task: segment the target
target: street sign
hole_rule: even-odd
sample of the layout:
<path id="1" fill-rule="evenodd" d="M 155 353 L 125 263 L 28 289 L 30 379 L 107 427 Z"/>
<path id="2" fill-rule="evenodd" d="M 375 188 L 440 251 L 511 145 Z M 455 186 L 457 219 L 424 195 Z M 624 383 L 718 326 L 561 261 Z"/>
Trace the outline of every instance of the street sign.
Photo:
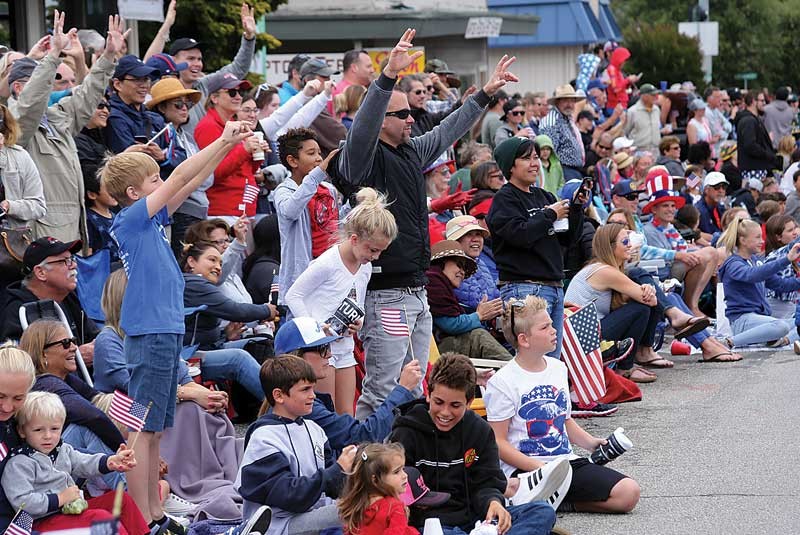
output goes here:
<path id="1" fill-rule="evenodd" d="M 120 16 L 127 20 L 136 20 L 164 22 L 164 6 L 162 0 L 117 0 L 118 12 Z"/>
<path id="2" fill-rule="evenodd" d="M 503 20 L 499 17 L 469 17 L 467 27 L 465 33 L 465 39 L 487 38 L 492 37 L 499 37 Z"/>
<path id="3" fill-rule="evenodd" d="M 758 78 L 758 77 L 757 73 L 753 72 L 748 72 L 744 73 L 738 73 L 734 75 L 735 80 L 736 79 L 745 80 L 754 80 Z"/>

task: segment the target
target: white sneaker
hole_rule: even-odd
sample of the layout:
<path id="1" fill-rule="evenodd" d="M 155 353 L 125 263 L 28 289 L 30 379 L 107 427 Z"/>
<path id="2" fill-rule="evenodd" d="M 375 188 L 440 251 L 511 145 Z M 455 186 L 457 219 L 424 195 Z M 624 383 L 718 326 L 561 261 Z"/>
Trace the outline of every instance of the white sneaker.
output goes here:
<path id="1" fill-rule="evenodd" d="M 238 531 L 238 535 L 248 535 L 265 534 L 270 525 L 271 521 L 271 510 L 269 506 L 263 505 L 258 508 L 247 520 L 246 522 L 241 525 L 241 529 Z"/>
<path id="2" fill-rule="evenodd" d="M 572 470 L 569 460 L 565 457 L 547 463 L 535 471 L 519 474 L 519 488 L 516 494 L 508 500 L 510 505 L 519 505 L 542 500 L 547 501 L 555 509 L 562 500 L 571 481 Z M 564 480 L 568 480 L 567 485 L 564 487 Z"/>
<path id="3" fill-rule="evenodd" d="M 165 501 L 162 509 L 168 514 L 180 516 L 189 515 L 193 513 L 197 507 L 197 505 L 182 498 L 171 492 Z"/>

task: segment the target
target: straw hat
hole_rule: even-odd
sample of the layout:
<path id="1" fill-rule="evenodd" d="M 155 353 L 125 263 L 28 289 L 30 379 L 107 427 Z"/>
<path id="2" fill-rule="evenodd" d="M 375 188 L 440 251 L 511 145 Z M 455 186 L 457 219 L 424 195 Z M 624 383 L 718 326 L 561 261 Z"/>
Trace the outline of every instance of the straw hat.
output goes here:
<path id="1" fill-rule="evenodd" d="M 613 159 L 618 169 L 624 169 L 630 166 L 633 162 L 633 157 L 626 152 L 621 152 L 614 155 Z"/>
<path id="2" fill-rule="evenodd" d="M 578 92 L 574 89 L 572 85 L 568 84 L 564 84 L 556 88 L 554 94 L 548 101 L 550 104 L 554 104 L 557 100 L 564 99 L 568 99 L 583 100 L 586 98 L 584 92 Z"/>
<path id="3" fill-rule="evenodd" d="M 466 255 L 457 241 L 451 240 L 443 240 L 433 245 L 431 249 L 431 263 L 441 260 L 443 261 L 449 259 L 460 262 L 464 270 L 464 279 L 468 278 L 474 274 L 477 270 L 477 266 L 475 260 Z"/>
<path id="4" fill-rule="evenodd" d="M 201 92 L 193 89 L 186 89 L 177 78 L 169 77 L 160 80 L 152 86 L 151 91 L 152 99 L 145 104 L 148 109 L 152 109 L 160 103 L 171 99 L 186 96 L 195 104 L 199 103 L 201 96 Z"/>
<path id="5" fill-rule="evenodd" d="M 471 231 L 479 231 L 486 237 L 488 237 L 489 233 L 488 231 L 479 225 L 477 219 L 471 215 L 461 215 L 453 218 L 447 222 L 445 233 L 445 239 L 457 241 Z"/>

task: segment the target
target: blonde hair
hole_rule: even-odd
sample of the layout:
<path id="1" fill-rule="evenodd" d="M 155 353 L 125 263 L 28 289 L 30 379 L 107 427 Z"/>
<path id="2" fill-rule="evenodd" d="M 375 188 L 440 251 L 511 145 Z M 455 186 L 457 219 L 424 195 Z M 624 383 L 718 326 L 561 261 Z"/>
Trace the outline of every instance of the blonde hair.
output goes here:
<path id="1" fill-rule="evenodd" d="M 588 263 L 599 263 L 611 266 L 619 269 L 619 263 L 614 252 L 614 245 L 620 233 L 627 229 L 621 224 L 617 223 L 607 223 L 596 230 L 592 243 L 593 258 Z"/>
<path id="2" fill-rule="evenodd" d="M 107 192 L 121 205 L 126 206 L 132 204 L 132 200 L 128 197 L 127 187 L 140 187 L 146 178 L 159 173 L 159 166 L 153 158 L 146 154 L 139 152 L 130 152 L 110 156 L 104 163 L 100 172 L 101 183 L 105 184 Z"/>
<path id="3" fill-rule="evenodd" d="M 25 426 L 31 420 L 38 417 L 49 421 L 58 420 L 62 421 L 62 427 L 66 417 L 66 410 L 64 404 L 58 395 L 48 392 L 35 391 L 28 394 L 17 414 L 16 419 L 19 427 Z"/>
<path id="4" fill-rule="evenodd" d="M 105 325 L 109 327 L 119 336 L 124 339 L 125 334 L 120 325 L 121 307 L 128 280 L 126 273 L 123 269 L 118 269 L 111 273 L 104 285 L 101 300 L 101 306 L 105 319 Z"/>
<path id="5" fill-rule="evenodd" d="M 761 228 L 759 224 L 749 218 L 745 218 L 737 214 L 723 232 L 718 241 L 718 245 L 722 246 L 728 254 L 732 254 L 737 247 L 741 238 L 751 231 L 761 232 Z"/>
<path id="6" fill-rule="evenodd" d="M 529 295 L 522 299 L 511 299 L 505 303 L 502 322 L 502 331 L 507 342 L 512 345 L 514 349 L 518 349 L 518 343 L 517 339 L 518 335 L 529 331 L 533 323 L 533 316 L 538 312 L 543 310 L 547 312 L 547 301 L 537 296 Z M 513 311 L 513 325 L 512 322 L 512 309 Z"/>
<path id="7" fill-rule="evenodd" d="M 348 87 L 341 93 L 335 96 L 334 99 L 335 112 L 338 114 L 348 114 L 356 112 L 359 109 L 367 89 L 363 86 L 356 84 Z"/>
<path id="8" fill-rule="evenodd" d="M 47 365 L 46 358 L 44 354 L 44 346 L 55 340 L 51 340 L 52 333 L 59 329 L 66 331 L 65 325 L 58 321 L 45 319 L 33 322 L 22 334 L 19 344 L 19 348 L 24 351 L 30 356 L 36 371 L 37 375 L 42 374 L 47 372 Z"/>
<path id="9" fill-rule="evenodd" d="M 15 145 L 20 135 L 20 128 L 16 119 L 11 111 L 4 105 L 0 104 L 0 114 L 2 114 L 4 127 L 0 131 L 4 136 L 4 145 L 9 147 Z"/>
<path id="10" fill-rule="evenodd" d="M 392 471 L 391 460 L 398 457 L 404 465 L 405 453 L 403 446 L 398 443 L 368 443 L 360 445 L 356 453 L 352 471 L 348 476 L 344 489 L 338 503 L 339 515 L 346 532 L 358 534 L 364 519 L 364 514 L 370 504 L 371 497 L 376 495 L 397 497 L 396 490 L 387 485 L 382 479 Z M 406 517 L 409 511 L 406 507 Z"/>
<path id="11" fill-rule="evenodd" d="M 791 135 L 786 135 L 780 139 L 778 144 L 777 153 L 783 155 L 791 155 L 791 154 L 795 148 L 795 138 Z"/>
<path id="12" fill-rule="evenodd" d="M 396 238 L 398 231 L 396 222 L 392 213 L 388 210 L 385 196 L 378 193 L 375 189 L 367 187 L 360 189 L 356 196 L 357 206 L 348 213 L 342 224 L 342 233 L 344 239 L 354 234 L 360 239 L 371 239 L 377 236 L 383 236 L 391 242 Z"/>
<path id="13" fill-rule="evenodd" d="M 30 355 L 10 342 L 8 342 L 0 346 L 0 373 L 15 375 L 27 375 L 30 379 L 30 389 L 36 381 L 36 371 L 34 364 Z"/>

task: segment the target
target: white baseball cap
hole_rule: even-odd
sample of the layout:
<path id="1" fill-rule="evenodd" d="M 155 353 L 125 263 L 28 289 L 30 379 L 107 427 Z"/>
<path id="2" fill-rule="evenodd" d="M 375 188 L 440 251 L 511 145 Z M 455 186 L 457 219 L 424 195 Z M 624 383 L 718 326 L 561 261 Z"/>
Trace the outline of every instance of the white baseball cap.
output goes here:
<path id="1" fill-rule="evenodd" d="M 627 149 L 633 146 L 634 142 L 632 139 L 631 139 L 624 136 L 615 138 L 612 145 L 614 151 L 622 150 L 623 149 Z"/>
<path id="2" fill-rule="evenodd" d="M 719 184 L 724 184 L 728 185 L 729 183 L 726 178 L 725 175 L 720 172 L 715 171 L 707 174 L 703 182 L 703 187 L 715 186 Z"/>

